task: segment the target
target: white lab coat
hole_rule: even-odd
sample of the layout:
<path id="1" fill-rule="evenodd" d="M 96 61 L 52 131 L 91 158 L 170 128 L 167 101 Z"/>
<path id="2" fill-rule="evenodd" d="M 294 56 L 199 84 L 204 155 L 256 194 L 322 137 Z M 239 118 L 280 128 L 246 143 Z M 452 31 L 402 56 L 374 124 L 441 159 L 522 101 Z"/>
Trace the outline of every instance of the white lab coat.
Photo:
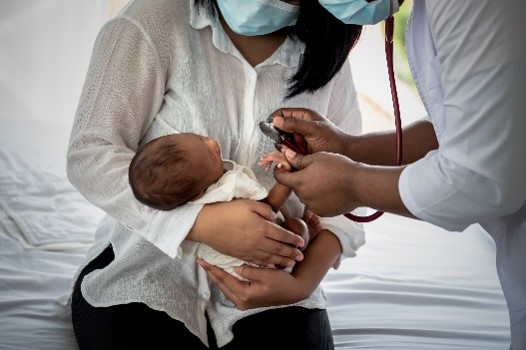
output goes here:
<path id="1" fill-rule="evenodd" d="M 470 225 L 478 222 L 489 232 L 496 244 L 497 270 L 510 313 L 512 350 L 526 350 L 526 139 L 525 52 L 521 39 L 524 32 L 524 21 L 516 14 L 525 13 L 511 3 L 489 0 L 415 0 L 406 38 L 407 50 L 411 68 L 417 87 L 438 137 L 440 147 L 421 160 L 406 167 L 402 173 L 399 184 L 400 193 L 405 206 L 417 217 L 453 231 L 461 231 Z"/>

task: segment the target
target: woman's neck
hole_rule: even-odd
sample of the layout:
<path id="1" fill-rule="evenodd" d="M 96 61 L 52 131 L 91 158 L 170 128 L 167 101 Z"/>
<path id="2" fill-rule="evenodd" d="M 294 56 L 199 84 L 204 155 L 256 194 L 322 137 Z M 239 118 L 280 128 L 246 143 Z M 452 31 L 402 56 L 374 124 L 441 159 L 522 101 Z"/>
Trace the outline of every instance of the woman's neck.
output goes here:
<path id="1" fill-rule="evenodd" d="M 265 35 L 251 36 L 246 36 L 240 35 L 232 31 L 220 14 L 220 21 L 226 33 L 232 41 L 234 45 L 252 67 L 254 67 L 266 60 L 278 49 L 285 40 L 287 36 L 286 31 L 282 30 Z"/>

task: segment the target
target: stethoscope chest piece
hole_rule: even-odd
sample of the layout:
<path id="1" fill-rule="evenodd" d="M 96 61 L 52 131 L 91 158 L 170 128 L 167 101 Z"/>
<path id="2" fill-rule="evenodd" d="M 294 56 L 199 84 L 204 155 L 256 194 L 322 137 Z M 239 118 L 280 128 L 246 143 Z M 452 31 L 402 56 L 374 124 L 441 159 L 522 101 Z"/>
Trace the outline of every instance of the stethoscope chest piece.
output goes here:
<path id="1" fill-rule="evenodd" d="M 258 124 L 260 129 L 266 137 L 270 139 L 274 144 L 281 144 L 283 140 L 282 132 L 276 128 L 275 128 L 271 118 L 271 116 L 264 121 L 262 121 Z"/>
<path id="2" fill-rule="evenodd" d="M 276 128 L 272 121 L 272 116 L 269 116 L 266 120 L 259 123 L 259 127 L 264 134 L 266 136 L 276 145 L 283 145 L 300 154 L 305 154 L 305 152 L 301 150 L 296 144 L 294 140 L 294 135 L 291 133 L 285 132 Z"/>

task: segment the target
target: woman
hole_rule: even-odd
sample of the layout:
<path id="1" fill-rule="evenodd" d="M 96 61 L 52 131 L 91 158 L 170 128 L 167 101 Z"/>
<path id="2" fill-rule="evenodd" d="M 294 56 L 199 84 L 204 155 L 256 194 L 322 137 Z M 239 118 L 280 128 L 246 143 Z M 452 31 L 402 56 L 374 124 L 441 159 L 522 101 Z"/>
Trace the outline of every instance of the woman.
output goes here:
<path id="1" fill-rule="evenodd" d="M 134 0 L 102 28 L 97 40 L 72 131 L 68 155 L 68 178 L 85 197 L 108 214 L 98 227 L 96 239 L 79 271 L 72 296 L 72 319 L 77 340 L 81 349 L 102 348 L 161 348 L 203 349 L 209 348 L 241 349 L 276 346 L 275 339 L 280 339 L 284 348 L 333 349 L 332 336 L 326 310 L 326 300 L 318 285 L 325 273 L 343 258 L 353 256 L 363 241 L 363 230 L 340 217 L 322 220 L 323 229 L 303 254 L 299 249 L 304 242 L 298 236 L 274 224 L 272 210 L 267 204 L 244 200 L 206 205 L 184 205 L 169 212 L 150 209 L 135 199 L 128 183 L 127 170 L 136 149 L 154 138 L 173 132 L 195 132 L 218 140 L 225 157 L 252 168 L 261 182 L 269 189 L 274 182 L 273 177 L 257 166 L 258 158 L 274 148 L 258 131 L 257 124 L 282 104 L 315 109 L 338 117 L 332 121 L 352 134 L 360 132 L 360 119 L 347 55 L 359 36 L 361 27 L 343 24 L 324 11 L 316 1 L 198 0 Z M 290 266 L 299 261 L 292 275 L 280 269 L 264 269 L 272 278 L 274 285 L 251 284 L 268 289 L 268 298 L 255 304 L 233 303 L 215 286 L 208 283 L 206 273 L 195 261 L 195 243 L 204 243 L 223 253 L 264 266 Z M 298 214 L 303 208 L 293 200 L 288 206 Z"/>

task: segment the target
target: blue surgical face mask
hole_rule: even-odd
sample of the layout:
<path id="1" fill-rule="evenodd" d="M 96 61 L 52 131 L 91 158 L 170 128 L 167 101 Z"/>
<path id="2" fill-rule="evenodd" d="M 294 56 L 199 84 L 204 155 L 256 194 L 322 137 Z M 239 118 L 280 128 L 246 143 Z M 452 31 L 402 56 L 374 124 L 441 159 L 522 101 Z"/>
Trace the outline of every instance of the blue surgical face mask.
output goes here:
<path id="1" fill-rule="evenodd" d="M 299 6 L 295 6 L 279 0 L 217 0 L 220 11 L 229 27 L 238 34 L 248 36 L 263 35 L 271 33 L 288 26 L 295 25 L 299 12 Z"/>
<path id="2" fill-rule="evenodd" d="M 346 24 L 367 25 L 371 25 L 379 23 L 398 11 L 398 0 L 375 0 L 371 2 L 367 2 L 366 0 L 319 0 L 320 4 L 336 17 Z"/>

